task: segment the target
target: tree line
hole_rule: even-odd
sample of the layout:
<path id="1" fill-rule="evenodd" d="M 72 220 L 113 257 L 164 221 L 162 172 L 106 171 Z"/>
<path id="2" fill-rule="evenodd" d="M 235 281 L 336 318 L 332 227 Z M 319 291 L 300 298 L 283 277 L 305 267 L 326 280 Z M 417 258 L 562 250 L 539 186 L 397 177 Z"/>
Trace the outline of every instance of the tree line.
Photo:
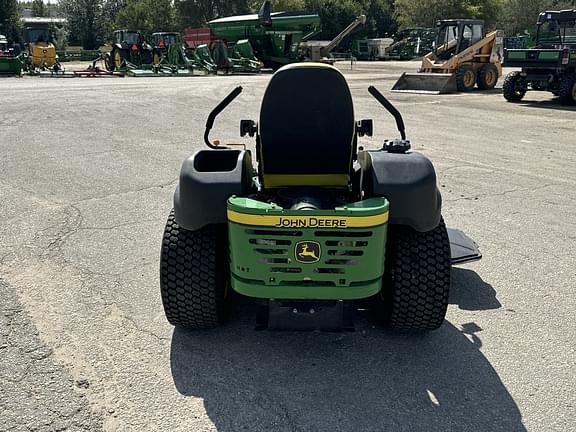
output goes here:
<path id="1" fill-rule="evenodd" d="M 358 33 L 358 37 L 380 37 L 392 34 L 401 28 L 414 27 L 433 27 L 437 19 L 456 18 L 471 18 L 484 19 L 488 27 L 502 29 L 510 36 L 533 30 L 538 13 L 544 10 L 576 8 L 576 0 L 272 0 L 274 10 L 300 10 L 318 13 L 321 17 L 323 31 L 318 38 L 332 38 L 360 14 L 366 14 L 368 18 L 366 26 Z M 86 49 L 95 49 L 105 43 L 115 28 L 139 29 L 147 34 L 157 31 L 180 31 L 187 27 L 200 27 L 215 18 L 256 12 L 261 5 L 262 0 L 58 0 L 57 13 L 67 18 L 69 35 L 72 43 L 81 45 Z M 21 4 L 16 0 L 0 0 L 0 33 L 15 41 L 19 40 Z M 23 4 L 32 9 L 32 13 L 42 17 L 49 12 L 41 0 L 33 0 Z"/>

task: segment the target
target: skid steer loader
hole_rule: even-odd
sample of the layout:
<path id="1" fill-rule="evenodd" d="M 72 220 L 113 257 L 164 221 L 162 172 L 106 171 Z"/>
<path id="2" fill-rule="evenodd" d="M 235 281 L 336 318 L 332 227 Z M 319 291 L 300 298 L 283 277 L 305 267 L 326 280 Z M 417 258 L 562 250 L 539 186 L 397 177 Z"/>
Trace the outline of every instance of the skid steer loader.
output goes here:
<path id="1" fill-rule="evenodd" d="M 432 51 L 422 59 L 422 66 L 418 73 L 404 73 L 391 90 L 398 92 L 433 94 L 445 94 L 471 90 L 476 86 L 481 90 L 490 90 L 494 88 L 498 80 L 502 75 L 502 43 L 497 31 L 486 34 L 483 20 L 470 20 L 459 19 L 455 20 L 442 20 L 437 23 L 437 35 Z"/>

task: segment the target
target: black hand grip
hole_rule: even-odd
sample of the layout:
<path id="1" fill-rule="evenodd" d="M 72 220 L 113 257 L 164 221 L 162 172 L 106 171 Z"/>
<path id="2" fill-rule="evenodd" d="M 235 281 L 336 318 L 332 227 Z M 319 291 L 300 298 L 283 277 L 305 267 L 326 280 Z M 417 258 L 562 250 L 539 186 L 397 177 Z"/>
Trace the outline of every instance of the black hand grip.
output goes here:
<path id="1" fill-rule="evenodd" d="M 212 144 L 209 139 L 209 133 L 213 126 L 216 118 L 232 101 L 238 97 L 243 90 L 242 86 L 238 86 L 222 101 L 215 107 L 209 115 L 206 123 L 206 127 L 204 136 L 204 140 L 207 145 L 211 148 L 218 148 Z"/>
<path id="2" fill-rule="evenodd" d="M 368 89 L 369 93 L 395 118 L 398 130 L 401 134 L 401 138 L 404 140 L 406 139 L 405 126 L 401 113 L 396 109 L 388 99 L 373 86 L 370 86 Z"/>

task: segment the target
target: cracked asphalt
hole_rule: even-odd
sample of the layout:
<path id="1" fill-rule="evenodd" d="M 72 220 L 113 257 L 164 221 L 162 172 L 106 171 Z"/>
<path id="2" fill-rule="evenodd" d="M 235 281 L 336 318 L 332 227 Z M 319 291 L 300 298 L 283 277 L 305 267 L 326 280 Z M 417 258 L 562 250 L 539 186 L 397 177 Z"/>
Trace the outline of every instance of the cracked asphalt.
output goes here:
<path id="1" fill-rule="evenodd" d="M 375 119 L 375 137 L 362 140 L 366 147 L 378 147 L 383 139 L 396 136 L 393 121 L 365 91 L 370 84 L 382 89 L 404 114 L 413 147 L 429 156 L 435 164 L 444 198 L 444 216 L 449 226 L 462 229 L 479 243 L 485 259 L 453 271 L 453 287 L 447 321 L 440 330 L 425 336 L 385 332 L 361 319 L 354 334 L 254 332 L 250 308 L 238 311 L 231 323 L 215 331 L 191 333 L 173 329 L 164 319 L 158 284 L 160 242 L 182 160 L 201 146 L 206 114 L 236 85 L 242 85 L 246 91 L 218 120 L 212 136 L 225 142 L 250 143 L 237 137 L 240 118 L 257 118 L 260 101 L 270 75 L 141 79 L 0 79 L 0 423 L 0 430 L 143 431 L 576 431 L 575 265 L 576 249 L 576 109 L 563 107 L 546 93 L 530 93 L 522 104 L 506 104 L 499 91 L 443 96 L 396 95 L 387 91 L 403 70 L 417 69 L 417 63 L 389 63 L 342 64 L 355 98 L 357 117 Z"/>

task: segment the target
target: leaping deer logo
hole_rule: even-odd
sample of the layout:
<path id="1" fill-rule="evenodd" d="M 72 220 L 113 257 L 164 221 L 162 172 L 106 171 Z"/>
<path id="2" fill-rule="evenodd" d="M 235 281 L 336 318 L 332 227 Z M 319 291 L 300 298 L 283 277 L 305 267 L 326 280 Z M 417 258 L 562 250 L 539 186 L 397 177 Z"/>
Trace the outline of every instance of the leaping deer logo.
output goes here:
<path id="1" fill-rule="evenodd" d="M 315 263 L 319 261 L 321 253 L 320 244 L 316 242 L 305 241 L 297 243 L 296 248 L 296 258 L 298 262 L 307 263 Z"/>

